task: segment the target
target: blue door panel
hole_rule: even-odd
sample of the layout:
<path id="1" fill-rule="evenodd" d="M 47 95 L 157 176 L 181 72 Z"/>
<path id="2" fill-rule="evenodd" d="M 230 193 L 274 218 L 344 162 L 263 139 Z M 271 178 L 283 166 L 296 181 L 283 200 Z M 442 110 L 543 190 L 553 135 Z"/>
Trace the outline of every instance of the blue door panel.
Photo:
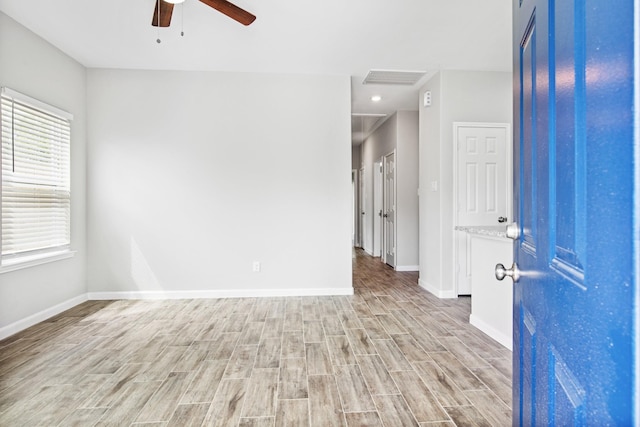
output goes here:
<path id="1" fill-rule="evenodd" d="M 634 27 L 640 24 L 634 17 L 633 1 L 621 1 L 614 7 L 587 8 L 586 18 L 592 29 L 586 36 L 587 79 L 589 83 L 586 105 L 588 151 L 587 162 L 594 165 L 589 169 L 587 184 L 587 220 L 590 229 L 587 242 L 588 267 L 584 267 L 594 294 L 588 309 L 601 314 L 593 325 L 592 334 L 602 345 L 599 352 L 591 351 L 595 357 L 591 371 L 606 370 L 609 376 L 593 386 L 592 392 L 598 392 L 596 406 L 602 411 L 609 411 L 613 423 L 620 425 L 629 422 L 628 414 L 635 409 L 640 399 L 633 385 L 637 374 L 635 342 L 629 338 L 638 336 L 631 319 L 638 318 L 637 308 L 632 303 L 638 294 L 637 276 L 633 274 L 638 269 L 638 200 L 633 201 L 634 194 L 638 195 L 637 164 L 632 159 L 637 158 L 639 143 L 633 127 L 640 125 L 639 105 L 634 105 L 634 69 L 633 52 L 639 41 L 634 35 Z M 635 58 L 636 75 L 640 58 Z M 594 222 L 600 225 L 590 230 Z"/>
<path id="2" fill-rule="evenodd" d="M 514 0 L 514 213 L 522 234 L 514 246 L 514 258 L 521 273 L 520 280 L 514 284 L 514 425 L 631 425 L 640 423 L 637 356 L 638 338 L 638 280 L 640 239 L 639 152 L 640 109 L 634 94 L 637 89 L 639 59 L 634 56 L 638 43 L 637 0 L 621 0 L 613 6 L 605 1 L 551 0 Z"/>
<path id="3" fill-rule="evenodd" d="M 549 4 L 549 33 L 555 36 L 549 46 L 550 73 L 549 98 L 554 100 L 553 111 L 549 110 L 549 153 L 556 155 L 550 159 L 553 168 L 550 172 L 551 185 L 550 190 L 550 218 L 555 220 L 550 223 L 550 242 L 558 270 L 571 274 L 573 267 L 581 266 L 576 254 L 576 201 L 574 196 L 576 183 L 576 141 L 577 122 L 583 122 L 583 118 L 578 120 L 576 114 L 580 109 L 576 105 L 575 44 L 575 21 L 580 18 L 575 16 L 576 6 L 574 1 L 557 1 L 551 0 Z M 556 34 L 556 22 L 561 24 L 563 31 Z"/>
<path id="4" fill-rule="evenodd" d="M 551 377 L 554 383 L 553 406 L 553 410 L 550 414 L 551 425 L 568 426 L 585 424 L 585 401 L 586 393 L 567 365 L 563 361 L 553 347 L 550 348 L 550 365 L 552 369 Z"/>
<path id="5" fill-rule="evenodd" d="M 537 205 L 536 154 L 536 136 L 535 132 L 536 112 L 535 98 L 532 94 L 536 86 L 535 78 L 536 58 L 535 54 L 536 42 L 536 24 L 534 16 L 529 25 L 523 39 L 520 51 L 521 71 L 520 78 L 523 103 L 521 109 L 521 156 L 520 160 L 521 168 L 527 178 L 520 182 L 521 200 L 522 205 L 520 209 L 522 216 L 521 223 L 524 247 L 533 254 L 536 252 Z"/>
<path id="6" fill-rule="evenodd" d="M 539 411 L 535 404 L 536 388 L 536 373 L 537 365 L 536 361 L 537 345 L 536 326 L 532 316 L 527 311 L 523 309 L 522 328 L 524 338 L 523 343 L 523 361 L 525 365 L 523 380 L 523 421 L 524 425 L 538 425 L 537 415 Z"/>

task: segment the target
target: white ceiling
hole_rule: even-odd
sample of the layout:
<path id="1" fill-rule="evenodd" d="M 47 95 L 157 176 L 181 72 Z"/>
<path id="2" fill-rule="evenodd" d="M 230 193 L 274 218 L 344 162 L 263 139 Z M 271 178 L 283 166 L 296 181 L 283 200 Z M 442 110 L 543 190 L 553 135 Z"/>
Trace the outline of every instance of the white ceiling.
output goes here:
<path id="1" fill-rule="evenodd" d="M 256 21 L 246 28 L 197 0 L 186 0 L 184 4 L 175 8 L 171 27 L 159 30 L 160 44 L 156 42 L 158 31 L 151 23 L 155 0 L 0 0 L 0 10 L 44 38 L 87 67 L 177 70 L 206 70 L 250 72 L 298 73 L 351 75 L 352 84 L 352 113 L 390 114 L 398 110 L 418 110 L 417 90 L 428 77 L 440 69 L 509 71 L 511 67 L 511 0 L 234 0 L 235 4 L 258 16 Z M 430 74 L 414 86 L 361 85 L 369 69 L 424 70 Z M 365 122 L 373 127 L 375 120 L 354 118 L 353 122 L 362 126 L 355 142 L 367 133 Z M 374 104 L 369 97 L 379 93 L 383 100 Z M 185 36 L 179 36 L 183 27 Z"/>

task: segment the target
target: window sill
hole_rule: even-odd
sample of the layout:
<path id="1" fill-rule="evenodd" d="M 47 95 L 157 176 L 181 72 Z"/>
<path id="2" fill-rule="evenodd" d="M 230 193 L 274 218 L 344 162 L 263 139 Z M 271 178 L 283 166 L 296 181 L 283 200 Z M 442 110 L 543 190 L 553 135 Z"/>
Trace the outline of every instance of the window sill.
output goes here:
<path id="1" fill-rule="evenodd" d="M 76 251 L 65 250 L 65 251 L 52 252 L 44 254 L 39 254 L 26 257 L 22 257 L 4 262 L 0 267 L 0 274 L 18 270 L 28 268 L 39 265 L 74 257 Z"/>

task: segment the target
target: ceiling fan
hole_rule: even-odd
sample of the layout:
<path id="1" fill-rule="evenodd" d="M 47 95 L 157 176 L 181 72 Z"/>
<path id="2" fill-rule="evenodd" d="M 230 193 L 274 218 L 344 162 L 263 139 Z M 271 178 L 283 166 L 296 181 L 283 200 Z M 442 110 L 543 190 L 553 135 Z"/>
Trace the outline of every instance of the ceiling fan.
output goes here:
<path id="1" fill-rule="evenodd" d="M 198 0 L 215 9 L 242 24 L 246 26 L 251 24 L 256 18 L 256 16 L 225 0 Z M 185 0 L 156 0 L 152 25 L 158 27 L 167 27 L 170 26 L 174 5 L 181 3 Z"/>

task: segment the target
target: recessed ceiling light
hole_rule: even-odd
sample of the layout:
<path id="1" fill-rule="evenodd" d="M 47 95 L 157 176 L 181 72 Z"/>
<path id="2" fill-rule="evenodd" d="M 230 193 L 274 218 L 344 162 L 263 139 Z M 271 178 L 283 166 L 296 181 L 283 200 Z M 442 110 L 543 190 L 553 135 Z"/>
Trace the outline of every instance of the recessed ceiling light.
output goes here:
<path id="1" fill-rule="evenodd" d="M 371 97 L 371 101 L 376 102 L 378 102 L 382 100 L 382 97 L 379 95 L 374 95 Z"/>

